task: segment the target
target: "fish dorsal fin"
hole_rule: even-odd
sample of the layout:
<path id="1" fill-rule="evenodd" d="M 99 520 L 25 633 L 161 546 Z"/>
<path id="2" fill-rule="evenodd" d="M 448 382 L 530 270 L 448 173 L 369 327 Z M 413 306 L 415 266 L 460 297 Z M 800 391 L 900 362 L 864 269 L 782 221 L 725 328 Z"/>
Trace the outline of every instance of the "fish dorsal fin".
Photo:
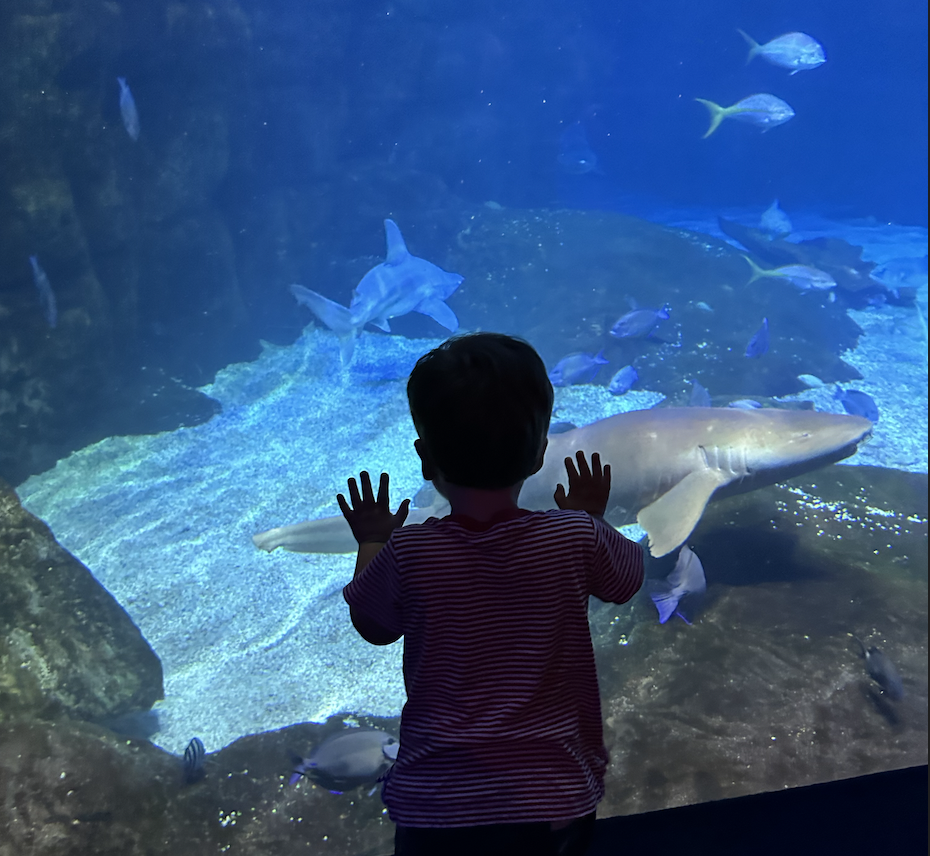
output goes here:
<path id="1" fill-rule="evenodd" d="M 639 512 L 637 519 L 639 524 L 648 534 L 651 554 L 656 558 L 666 555 L 684 542 L 697 524 L 709 499 L 718 488 L 730 480 L 730 476 L 715 468 L 703 468 L 690 473 L 671 489 Z"/>
<path id="2" fill-rule="evenodd" d="M 405 243 L 398 226 L 391 218 L 384 221 L 386 235 L 387 249 L 385 264 L 389 266 L 399 265 L 409 258 L 410 254 L 406 247 Z"/>

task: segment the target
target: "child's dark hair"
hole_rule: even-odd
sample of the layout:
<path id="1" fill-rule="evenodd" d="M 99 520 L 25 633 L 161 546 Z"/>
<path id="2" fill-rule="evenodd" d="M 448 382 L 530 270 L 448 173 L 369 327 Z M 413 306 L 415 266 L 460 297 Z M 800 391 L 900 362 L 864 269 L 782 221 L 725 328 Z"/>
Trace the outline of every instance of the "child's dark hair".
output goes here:
<path id="1" fill-rule="evenodd" d="M 496 333 L 474 333 L 451 338 L 419 359 L 408 380 L 407 392 L 410 409 L 417 431 L 433 462 L 448 482 L 465 487 L 495 489 L 512 486 L 532 474 L 548 429 L 553 403 L 553 391 L 543 361 L 535 350 L 524 340 Z"/>

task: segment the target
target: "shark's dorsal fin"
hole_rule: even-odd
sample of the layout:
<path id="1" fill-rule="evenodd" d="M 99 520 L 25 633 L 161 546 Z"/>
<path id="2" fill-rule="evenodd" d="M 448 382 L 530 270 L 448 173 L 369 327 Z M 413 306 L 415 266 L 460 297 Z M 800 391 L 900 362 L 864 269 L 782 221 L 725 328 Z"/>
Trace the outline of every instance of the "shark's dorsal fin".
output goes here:
<path id="1" fill-rule="evenodd" d="M 637 516 L 637 522 L 648 533 L 650 552 L 655 557 L 664 556 L 682 544 L 697 524 L 709 499 L 718 488 L 730 481 L 731 477 L 719 469 L 703 468 L 690 473 L 671 489 L 640 511 Z"/>
<path id="2" fill-rule="evenodd" d="M 398 226 L 392 219 L 386 219 L 384 223 L 386 235 L 387 249 L 385 264 L 389 266 L 399 265 L 409 258 L 410 256 Z"/>

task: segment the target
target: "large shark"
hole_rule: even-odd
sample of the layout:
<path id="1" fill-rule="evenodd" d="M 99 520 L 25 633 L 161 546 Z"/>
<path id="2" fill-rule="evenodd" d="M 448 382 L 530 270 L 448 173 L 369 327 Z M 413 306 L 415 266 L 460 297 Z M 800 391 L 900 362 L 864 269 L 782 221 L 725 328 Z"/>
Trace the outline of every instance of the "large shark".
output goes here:
<path id="1" fill-rule="evenodd" d="M 647 533 L 651 554 L 657 557 L 670 553 L 684 543 L 699 521 L 708 501 L 770 485 L 849 457 L 871 435 L 872 423 L 866 418 L 820 412 L 767 409 L 754 410 L 692 407 L 634 411 L 620 414 L 550 437 L 542 469 L 525 482 L 519 498 L 520 506 L 531 509 L 555 508 L 553 493 L 558 482 L 566 483 L 564 459 L 578 451 L 599 452 L 603 462 L 611 464 L 612 482 L 607 516 L 613 523 L 636 520 Z M 338 516 L 277 528 L 252 536 L 256 547 L 269 551 L 279 547 L 296 552 L 338 553 L 355 551 L 356 544 L 344 519 Z M 448 513 L 449 507 L 441 497 L 430 508 L 412 508 L 406 522 L 413 523 Z"/>
<path id="2" fill-rule="evenodd" d="M 384 222 L 387 242 L 386 260 L 368 271 L 356 287 L 348 309 L 298 284 L 291 285 L 290 290 L 299 302 L 309 307 L 314 314 L 339 336 L 343 364 L 348 363 L 354 350 L 355 341 L 364 325 L 370 323 L 386 332 L 390 332 L 389 319 L 415 311 L 429 316 L 451 332 L 458 330 L 458 319 L 444 301 L 456 290 L 463 280 L 463 276 L 447 272 L 427 260 L 410 255 L 396 222 L 387 218 Z"/>

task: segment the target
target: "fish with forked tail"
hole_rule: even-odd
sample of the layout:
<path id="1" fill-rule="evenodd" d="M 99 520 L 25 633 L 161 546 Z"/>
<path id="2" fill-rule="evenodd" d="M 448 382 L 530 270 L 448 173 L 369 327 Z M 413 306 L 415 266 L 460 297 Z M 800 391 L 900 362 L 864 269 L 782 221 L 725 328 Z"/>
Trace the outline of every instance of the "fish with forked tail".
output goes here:
<path id="1" fill-rule="evenodd" d="M 759 56 L 773 65 L 790 70 L 790 74 L 794 75 L 800 71 L 814 69 L 826 62 L 824 48 L 812 37 L 802 32 L 790 32 L 777 37 L 761 45 L 739 28 L 738 31 L 748 44 L 750 48 L 747 60 L 747 65 L 754 57 Z"/>
<path id="2" fill-rule="evenodd" d="M 704 105 L 710 113 L 710 125 L 703 137 L 705 139 L 712 135 L 724 119 L 731 118 L 741 122 L 751 124 L 759 128 L 764 132 L 772 128 L 785 123 L 795 116 L 795 112 L 785 101 L 771 94 L 761 93 L 751 95 L 728 107 L 724 107 L 706 99 L 696 98 L 695 100 Z"/>

